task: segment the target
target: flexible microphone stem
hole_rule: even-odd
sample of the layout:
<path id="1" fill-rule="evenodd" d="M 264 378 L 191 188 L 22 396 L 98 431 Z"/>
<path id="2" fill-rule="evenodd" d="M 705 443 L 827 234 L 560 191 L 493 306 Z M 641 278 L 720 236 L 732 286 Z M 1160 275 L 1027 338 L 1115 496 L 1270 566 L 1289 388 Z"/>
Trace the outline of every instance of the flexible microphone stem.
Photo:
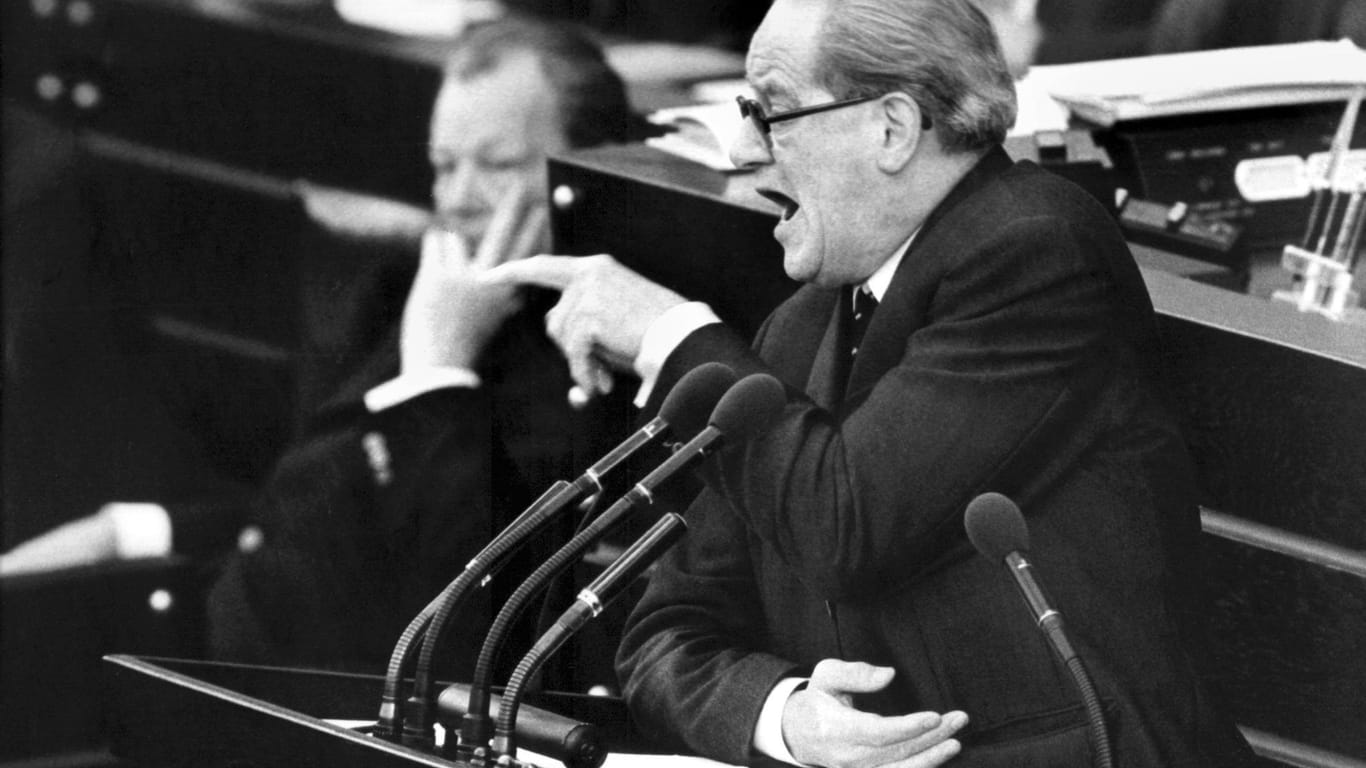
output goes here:
<path id="1" fill-rule="evenodd" d="M 488 720 L 489 688 L 493 663 L 511 627 L 522 614 L 528 603 L 555 577 L 572 565 L 593 542 L 625 517 L 635 502 L 623 497 L 537 568 L 506 601 L 490 628 L 481 651 L 472 680 L 468 709 L 461 722 L 459 744 L 448 738 L 446 744 L 446 756 L 463 759 L 478 752 L 487 743 L 490 729 Z"/>
<path id="2" fill-rule="evenodd" d="M 516 723 L 521 700 L 526 684 L 540 669 L 544 662 L 587 622 L 598 615 L 686 532 L 686 521 L 676 513 L 669 513 L 662 517 L 578 595 L 575 601 L 547 632 L 543 634 L 516 667 L 504 690 L 495 733 L 491 746 L 492 755 L 506 755 L 516 759 Z"/>
<path id="3" fill-rule="evenodd" d="M 638 504 L 653 504 L 653 489 L 665 480 L 702 457 L 707 449 L 722 438 L 721 430 L 709 425 L 696 437 L 673 454 L 576 535 L 533 572 L 514 592 L 504 604 L 490 628 L 479 656 L 472 679 L 468 710 L 461 721 L 459 744 L 447 739 L 446 755 L 461 759 L 485 749 L 490 738 L 489 697 L 493 666 L 510 630 L 531 600 L 555 578 L 580 558 L 590 545 L 624 519 Z"/>
<path id="4" fill-rule="evenodd" d="M 1079 656 L 1073 656 L 1066 665 L 1081 693 L 1087 714 L 1089 739 L 1095 756 L 1094 765 L 1098 768 L 1112 768 L 1112 759 L 1111 748 L 1100 699 L 1088 674 Z"/>
<path id="5" fill-rule="evenodd" d="M 485 547 L 445 589 L 419 612 L 404 630 L 392 653 L 387 671 L 376 732 L 381 737 L 396 739 L 400 737 L 398 705 L 399 689 L 403 671 L 411 662 L 415 644 L 426 636 L 433 620 L 440 612 L 441 607 L 449 605 L 452 611 L 461 604 L 473 590 L 486 584 L 488 579 L 505 565 L 513 553 L 547 523 L 562 508 L 583 492 L 575 486 L 562 480 L 554 484 Z M 426 729 L 408 731 L 407 736 L 421 743 Z"/>
<path id="6" fill-rule="evenodd" d="M 602 492 L 601 478 L 671 427 L 677 434 L 690 435 L 703 426 L 700 414 L 712 409 L 732 388 L 736 376 L 729 367 L 719 363 L 707 363 L 687 372 L 669 393 L 656 416 L 587 469 L 573 484 L 558 482 L 491 542 L 440 596 L 411 622 L 392 655 L 378 731 L 396 733 L 397 691 L 403 668 L 409 664 L 413 643 L 422 640 L 408 716 L 403 727 L 403 739 L 423 747 L 431 742 L 435 706 L 433 660 L 442 633 L 455 611 L 474 587 L 484 585 L 491 574 L 504 567 L 513 552 L 540 530 L 567 505 Z"/>
<path id="7" fill-rule="evenodd" d="M 442 597 L 427 626 L 418 658 L 412 697 L 409 701 L 409 711 L 405 714 L 403 731 L 406 739 L 425 746 L 431 742 L 435 705 L 433 662 L 442 632 L 475 585 L 486 583 L 488 577 L 507 563 L 511 555 L 567 506 L 601 490 L 600 475 L 664 430 L 664 423 L 657 418 L 626 441 L 635 443 L 629 450 L 619 453 L 610 466 L 601 461 L 585 472 L 571 484 L 567 483 L 558 491 L 552 490 L 564 482 L 559 481 L 487 547 L 456 580 Z M 635 439 L 647 432 L 643 440 Z"/>
<path id="8" fill-rule="evenodd" d="M 1008 498 L 998 493 L 986 493 L 974 498 L 966 510 L 965 523 L 967 534 L 974 547 L 989 560 L 1006 564 L 1038 625 L 1048 640 L 1050 645 L 1069 671 L 1082 697 L 1088 720 L 1088 733 L 1093 755 L 1093 764 L 1100 768 L 1112 768 L 1112 756 L 1108 733 L 1099 697 L 1081 659 L 1067 638 L 1062 615 L 1052 607 L 1040 583 L 1034 578 L 1032 566 L 1024 555 L 1029 548 L 1028 528 L 1018 506 Z"/>
<path id="9" fill-rule="evenodd" d="M 450 585 L 427 604 L 414 618 L 405 629 L 391 654 L 382 694 L 380 710 L 373 735 L 388 740 L 397 740 L 400 735 L 398 706 L 399 686 L 403 669 L 410 663 L 414 644 L 422 639 L 433 615 L 446 594 L 454 585 Z"/>
<path id="10" fill-rule="evenodd" d="M 1112 758 L 1110 745 L 1099 697 L 1081 659 L 1072 646 L 1066 634 L 1062 614 L 1051 607 L 1038 582 L 1033 576 L 1031 563 L 1019 552 L 1010 552 L 1004 559 L 1046 638 L 1071 675 L 1083 699 L 1088 719 L 1088 735 L 1094 757 L 1094 764 L 1099 768 L 1111 768 Z"/>

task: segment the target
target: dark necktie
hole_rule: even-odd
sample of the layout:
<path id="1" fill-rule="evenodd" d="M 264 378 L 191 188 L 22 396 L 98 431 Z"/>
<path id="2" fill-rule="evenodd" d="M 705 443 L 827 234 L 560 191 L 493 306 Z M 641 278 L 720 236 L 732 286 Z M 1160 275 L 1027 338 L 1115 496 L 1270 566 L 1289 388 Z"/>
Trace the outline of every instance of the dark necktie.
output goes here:
<path id="1" fill-rule="evenodd" d="M 855 291 L 852 306 L 853 317 L 850 327 L 849 344 L 849 357 L 851 361 L 856 356 L 874 311 L 877 307 L 878 301 L 866 288 L 861 287 Z"/>

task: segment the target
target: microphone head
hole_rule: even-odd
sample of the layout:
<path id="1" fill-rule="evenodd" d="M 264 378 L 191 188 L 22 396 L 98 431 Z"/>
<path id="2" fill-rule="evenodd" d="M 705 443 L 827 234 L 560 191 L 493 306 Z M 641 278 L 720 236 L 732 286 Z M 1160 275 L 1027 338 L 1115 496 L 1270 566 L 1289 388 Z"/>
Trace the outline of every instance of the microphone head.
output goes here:
<path id="1" fill-rule="evenodd" d="M 695 367 L 682 377 L 664 399 L 658 414 L 668 425 L 674 438 L 685 441 L 689 440 L 707 425 L 706 419 L 721 398 L 735 383 L 738 377 L 731 367 L 718 362 L 710 362 Z"/>
<path id="2" fill-rule="evenodd" d="M 991 561 L 1002 562 L 1010 553 L 1027 551 L 1029 547 L 1029 537 L 1026 523 L 1017 505 L 1007 497 L 999 493 L 989 492 L 975 497 L 966 508 L 965 525 L 968 537 L 979 553 Z"/>
<path id="3" fill-rule="evenodd" d="M 771 375 L 763 373 L 755 373 L 741 379 L 724 394 L 712 412 L 709 424 L 719 430 L 730 441 L 745 440 L 767 430 L 778 419 L 786 403 L 786 392 L 781 383 Z"/>

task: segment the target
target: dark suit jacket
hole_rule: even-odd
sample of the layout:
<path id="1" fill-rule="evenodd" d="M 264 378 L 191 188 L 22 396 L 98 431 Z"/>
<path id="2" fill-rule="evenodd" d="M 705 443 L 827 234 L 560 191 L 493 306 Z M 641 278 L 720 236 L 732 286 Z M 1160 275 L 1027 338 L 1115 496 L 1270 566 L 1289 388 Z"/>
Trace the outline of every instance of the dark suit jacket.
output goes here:
<path id="1" fill-rule="evenodd" d="M 515 318 L 495 342 L 482 372 L 486 385 L 477 389 L 449 388 L 431 392 L 376 414 L 365 410 L 363 393 L 397 373 L 397 329 L 341 391 L 321 407 L 247 506 L 249 521 L 263 530 L 264 542 L 257 550 L 229 555 L 208 599 L 211 652 L 217 659 L 381 671 L 405 624 L 546 484 L 570 475 L 573 433 L 564 394 L 569 384 L 563 361 L 544 336 L 537 316 Z M 442 674 L 467 677 L 491 614 L 487 590 L 455 618 L 442 654 Z M 519 567 L 513 564 L 494 586 L 499 593 Z M 172 525 L 194 530 L 183 514 Z"/>
<path id="2" fill-rule="evenodd" d="M 1089 765 L 1084 716 L 1071 680 L 1055 661 L 1005 569 L 976 555 L 963 532 L 962 511 L 973 496 L 993 489 L 1015 498 L 1030 521 L 1035 562 L 1105 700 L 1119 766 L 1230 766 L 1250 757 L 1240 739 L 1207 703 L 1184 654 L 1185 615 L 1179 599 L 1198 528 L 1189 463 L 1176 430 L 1156 397 L 1153 310 L 1118 228 L 1087 194 L 1028 163 L 1013 165 L 1000 149 L 991 151 L 932 214 L 912 243 L 868 329 L 845 390 L 838 378 L 841 292 L 806 286 L 774 312 L 751 350 L 719 325 L 698 330 L 672 354 L 657 390 L 668 391 L 677 375 L 706 360 L 724 360 L 741 372 L 768 370 L 789 386 L 789 403 L 775 428 L 745 446 L 725 449 L 709 469 L 708 489 L 688 513 L 691 533 L 666 557 L 628 623 L 617 661 L 629 703 L 645 726 L 726 762 L 745 762 L 758 712 L 772 684 L 829 656 L 893 666 L 898 671 L 892 687 L 857 704 L 880 713 L 962 709 L 972 718 L 958 766 Z"/>

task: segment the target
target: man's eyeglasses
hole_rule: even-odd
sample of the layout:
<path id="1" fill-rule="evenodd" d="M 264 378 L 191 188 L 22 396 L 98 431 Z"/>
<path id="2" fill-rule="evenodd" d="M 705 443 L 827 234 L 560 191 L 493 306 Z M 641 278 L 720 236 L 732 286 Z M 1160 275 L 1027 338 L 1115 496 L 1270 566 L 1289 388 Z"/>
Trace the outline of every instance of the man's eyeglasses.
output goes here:
<path id="1" fill-rule="evenodd" d="M 742 117 L 751 120 L 764 138 L 770 135 L 772 124 L 874 100 L 881 96 L 867 96 L 841 100 L 796 109 L 771 115 L 766 115 L 762 105 L 755 100 L 744 96 L 736 96 Z M 931 126 L 930 118 L 926 114 L 922 119 L 922 129 L 928 130 Z"/>

